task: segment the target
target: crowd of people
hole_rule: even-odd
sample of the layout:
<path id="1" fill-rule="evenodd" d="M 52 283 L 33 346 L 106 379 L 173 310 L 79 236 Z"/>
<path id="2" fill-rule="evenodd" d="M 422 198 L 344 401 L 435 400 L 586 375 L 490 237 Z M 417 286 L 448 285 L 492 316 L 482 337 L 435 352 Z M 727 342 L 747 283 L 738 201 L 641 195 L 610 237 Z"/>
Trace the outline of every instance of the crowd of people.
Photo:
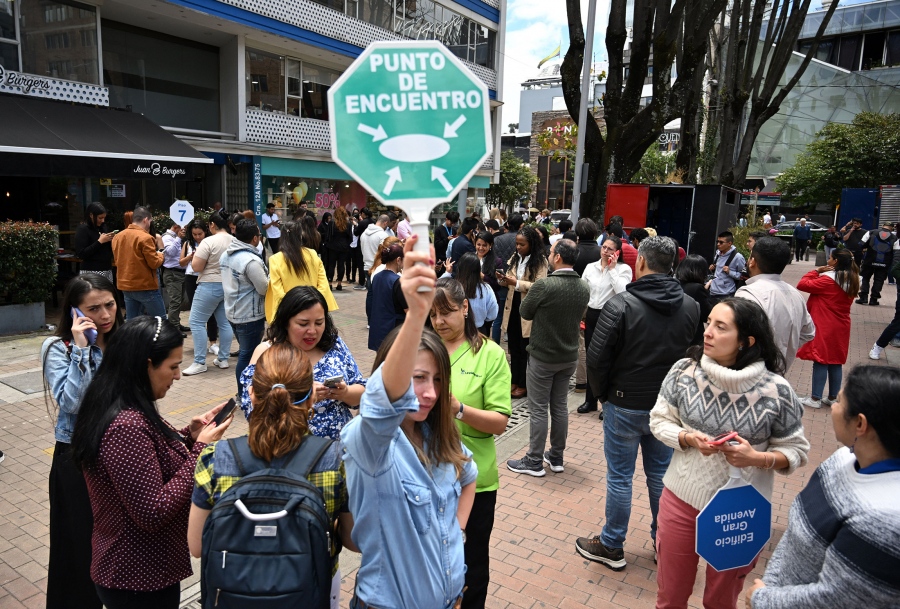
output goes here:
<path id="1" fill-rule="evenodd" d="M 601 229 L 592 219 L 530 222 L 520 214 L 462 218 L 449 211 L 428 253 L 413 249 L 417 238 L 400 214 L 337 209 L 319 221 L 303 213 L 287 222 L 270 207 L 262 217 L 218 212 L 152 236 L 149 209 L 137 207 L 127 228 L 114 236 L 104 230 L 105 209 L 93 203 L 78 237 L 91 262 L 66 288 L 60 323 L 40 352 L 48 396 L 55 406 L 55 446 L 50 476 L 50 558 L 47 581 L 47 607 L 175 608 L 193 556 L 201 558 L 203 607 L 339 606 L 341 549 L 362 553 L 350 609 L 485 607 L 491 579 L 490 547 L 500 483 L 495 438 L 507 429 L 514 399 L 527 399 L 530 431 L 526 453 L 505 463 L 508 471 L 538 477 L 566 471 L 569 384 L 585 396 L 577 414 L 599 412 L 607 471 L 604 518 L 600 534 L 574 538 L 574 552 L 616 571 L 625 569 L 636 461 L 641 454 L 650 506 L 658 608 L 687 608 L 699 560 L 695 547 L 697 515 L 729 478 L 730 467 L 771 500 L 775 473 L 788 476 L 809 461 L 803 409 L 831 407 L 835 438 L 844 446 L 820 466 L 793 504 L 787 529 L 764 573 L 746 592 L 750 608 L 891 607 L 900 592 L 900 516 L 895 501 L 900 489 L 900 368 L 859 366 L 843 377 L 851 334 L 850 311 L 862 283 L 853 250 L 838 243 L 826 261 L 792 286 L 780 276 L 795 254 L 787 243 L 764 232 L 751 234 L 746 260 L 725 230 L 707 260 L 648 227 L 625 231 L 618 216 Z M 220 369 L 235 355 L 236 396 L 175 429 L 156 406 L 180 377 L 205 373 L 209 354 Z M 343 282 L 366 292 L 365 312 L 375 364 L 368 376 L 361 370 L 332 317 Z M 758 557 L 743 568 L 706 572 L 704 607 L 734 608 Z M 872 269 L 893 268 L 894 242 L 878 233 L 859 240 Z M 784 376 L 796 357 L 814 362 L 809 396 L 801 398 Z M 249 420 L 246 437 L 226 437 L 235 407 Z M 190 364 L 182 369 L 187 331 L 194 337 Z M 182 292 L 190 305 L 189 326 L 181 326 Z M 900 330 L 899 312 L 884 334 Z M 731 442 L 714 442 L 722 432 L 734 432 Z"/>

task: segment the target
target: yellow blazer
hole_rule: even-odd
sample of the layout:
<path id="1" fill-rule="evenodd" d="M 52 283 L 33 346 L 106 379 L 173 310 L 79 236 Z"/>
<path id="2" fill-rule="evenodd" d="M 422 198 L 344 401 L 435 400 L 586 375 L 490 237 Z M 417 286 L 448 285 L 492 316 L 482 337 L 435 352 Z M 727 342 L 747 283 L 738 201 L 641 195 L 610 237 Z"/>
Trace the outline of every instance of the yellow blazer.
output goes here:
<path id="1" fill-rule="evenodd" d="M 321 292 L 328 306 L 329 313 L 337 310 L 338 306 L 335 300 L 326 277 L 324 266 L 315 251 L 309 248 L 303 248 L 304 259 L 309 270 L 301 276 L 296 275 L 288 264 L 282 252 L 272 255 L 269 259 L 269 282 L 265 300 L 266 316 L 267 322 L 271 324 L 278 306 L 286 293 L 295 287 L 304 285 L 314 287 Z"/>

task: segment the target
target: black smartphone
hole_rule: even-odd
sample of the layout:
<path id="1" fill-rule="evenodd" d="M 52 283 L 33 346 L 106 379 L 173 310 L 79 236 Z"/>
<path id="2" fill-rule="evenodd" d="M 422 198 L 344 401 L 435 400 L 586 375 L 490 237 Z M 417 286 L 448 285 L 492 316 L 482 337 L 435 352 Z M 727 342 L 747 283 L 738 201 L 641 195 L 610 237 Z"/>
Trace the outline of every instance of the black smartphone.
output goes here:
<path id="1" fill-rule="evenodd" d="M 233 412 L 236 406 L 236 402 L 234 398 L 230 398 L 229 400 L 216 416 L 213 421 L 219 426 L 224 423 L 227 419 Z"/>
<path id="2" fill-rule="evenodd" d="M 337 375 L 339 376 L 335 376 L 327 378 L 322 383 L 327 387 L 331 388 L 335 388 L 344 380 L 342 375 Z"/>

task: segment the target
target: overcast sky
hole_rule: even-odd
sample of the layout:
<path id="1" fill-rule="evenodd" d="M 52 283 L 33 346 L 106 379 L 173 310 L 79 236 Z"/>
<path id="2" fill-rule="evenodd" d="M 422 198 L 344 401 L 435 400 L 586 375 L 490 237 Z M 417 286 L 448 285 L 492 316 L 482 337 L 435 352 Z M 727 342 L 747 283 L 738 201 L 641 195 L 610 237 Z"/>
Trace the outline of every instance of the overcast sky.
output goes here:
<path id="1" fill-rule="evenodd" d="M 560 44 L 563 57 L 568 47 L 568 36 L 565 0 L 507 0 L 507 25 L 504 72 L 502 133 L 508 132 L 507 124 L 518 122 L 520 84 L 538 74 L 537 64 Z M 594 60 L 599 61 L 606 59 L 604 39 L 610 0 L 598 0 L 597 18 L 594 48 Z M 841 6 L 861 3 L 872 0 L 840 0 Z M 587 0 L 581 0 L 583 21 L 587 18 Z M 812 11 L 821 10 L 820 0 L 812 0 Z M 530 131 L 530 125 L 520 125 L 520 132 Z"/>

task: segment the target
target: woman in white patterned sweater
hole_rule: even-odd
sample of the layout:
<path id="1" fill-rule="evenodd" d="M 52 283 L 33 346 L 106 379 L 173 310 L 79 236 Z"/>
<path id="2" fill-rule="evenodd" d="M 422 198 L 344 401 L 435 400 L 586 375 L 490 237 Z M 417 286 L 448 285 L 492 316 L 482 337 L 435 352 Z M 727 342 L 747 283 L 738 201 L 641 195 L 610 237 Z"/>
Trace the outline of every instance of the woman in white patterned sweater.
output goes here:
<path id="1" fill-rule="evenodd" d="M 729 478 L 729 465 L 741 468 L 742 478 L 771 500 L 774 472 L 787 475 L 806 463 L 809 446 L 802 427 L 802 408 L 794 391 L 782 375 L 785 362 L 775 343 L 771 327 L 761 307 L 749 300 L 729 298 L 714 306 L 709 316 L 702 349 L 694 346 L 685 358 L 675 364 L 665 379 L 649 420 L 652 433 L 661 441 L 676 450 L 663 481 L 665 486 L 660 502 L 657 533 L 658 569 L 657 609 L 686 608 L 693 588 L 699 558 L 695 551 L 695 517 Z M 703 605 L 707 609 L 734 609 L 747 575 L 756 564 L 756 559 L 747 567 L 719 572 L 707 566 Z M 737 431 L 733 444 L 714 445 L 709 442 L 718 434 Z"/>
<path id="2" fill-rule="evenodd" d="M 832 421 L 837 440 L 845 445 L 819 467 L 792 504 L 787 529 L 769 562 L 763 580 L 757 579 L 747 593 L 749 609 L 817 609 L 825 607 L 840 607 L 844 609 L 885 609 L 900 605 L 900 465 L 900 368 L 861 365 L 852 371 L 832 408 Z"/>

